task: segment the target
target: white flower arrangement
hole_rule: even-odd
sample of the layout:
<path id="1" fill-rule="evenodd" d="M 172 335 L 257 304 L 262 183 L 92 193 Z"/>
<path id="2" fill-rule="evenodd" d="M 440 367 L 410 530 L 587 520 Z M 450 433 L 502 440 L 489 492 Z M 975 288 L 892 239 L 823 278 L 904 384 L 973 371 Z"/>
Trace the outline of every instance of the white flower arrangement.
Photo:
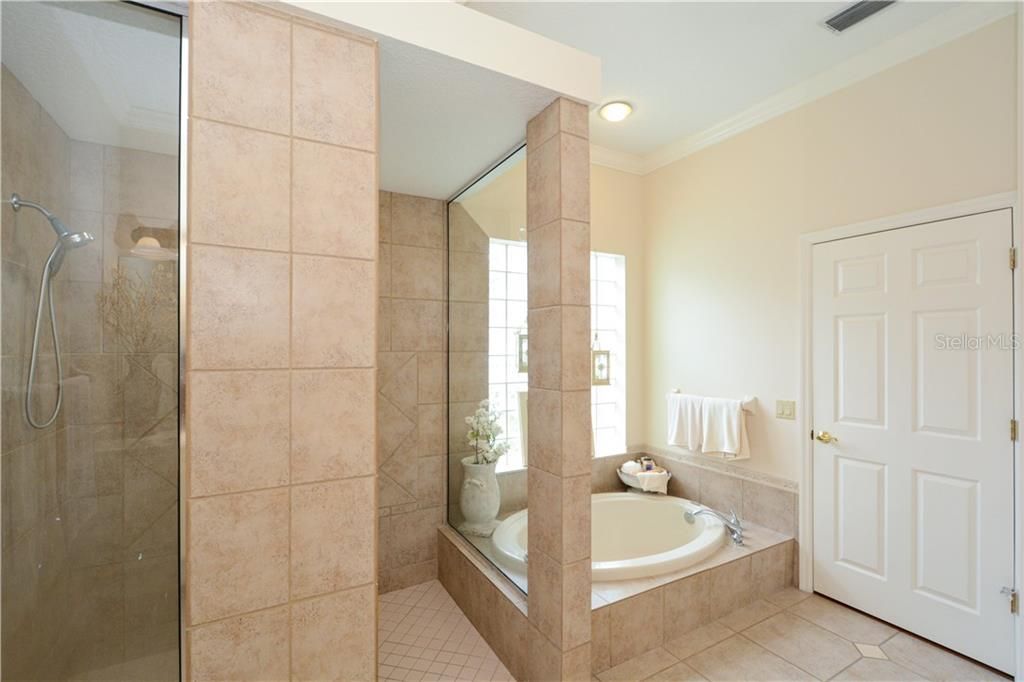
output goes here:
<path id="1" fill-rule="evenodd" d="M 474 450 L 474 464 L 489 464 L 495 462 L 508 451 L 509 445 L 507 441 L 497 442 L 497 438 L 502 434 L 503 430 L 498 424 L 498 414 L 490 409 L 489 400 L 484 400 L 479 403 L 478 408 L 473 415 L 465 418 L 466 423 L 469 427 L 467 434 L 467 442 Z"/>

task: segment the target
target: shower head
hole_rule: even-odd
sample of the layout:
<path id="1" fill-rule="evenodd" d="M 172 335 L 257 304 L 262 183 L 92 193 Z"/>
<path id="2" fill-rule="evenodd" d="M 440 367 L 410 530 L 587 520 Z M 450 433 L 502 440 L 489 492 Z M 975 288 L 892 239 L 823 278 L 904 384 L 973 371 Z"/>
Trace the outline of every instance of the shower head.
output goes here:
<path id="1" fill-rule="evenodd" d="M 91 232 L 82 231 L 80 232 L 68 232 L 60 237 L 60 242 L 65 249 L 69 250 L 79 248 L 87 245 L 96 239 Z"/>
<path id="2" fill-rule="evenodd" d="M 46 218 L 63 246 L 68 249 L 78 248 L 94 241 L 94 236 L 87 232 L 79 232 L 75 233 L 55 215 L 38 203 L 26 200 L 14 193 L 8 201 L 16 212 L 25 206 L 38 210 Z"/>

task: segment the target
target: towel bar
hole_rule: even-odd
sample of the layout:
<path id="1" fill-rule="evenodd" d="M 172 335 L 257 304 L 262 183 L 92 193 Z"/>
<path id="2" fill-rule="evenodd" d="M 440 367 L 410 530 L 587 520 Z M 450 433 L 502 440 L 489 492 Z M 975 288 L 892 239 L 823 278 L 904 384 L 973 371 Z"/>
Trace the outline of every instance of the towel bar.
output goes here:
<path id="1" fill-rule="evenodd" d="M 744 396 L 741 401 L 741 407 L 745 413 L 752 415 L 757 414 L 756 405 L 757 398 L 753 396 Z M 680 389 L 674 387 L 670 393 L 677 394 L 681 393 Z"/>

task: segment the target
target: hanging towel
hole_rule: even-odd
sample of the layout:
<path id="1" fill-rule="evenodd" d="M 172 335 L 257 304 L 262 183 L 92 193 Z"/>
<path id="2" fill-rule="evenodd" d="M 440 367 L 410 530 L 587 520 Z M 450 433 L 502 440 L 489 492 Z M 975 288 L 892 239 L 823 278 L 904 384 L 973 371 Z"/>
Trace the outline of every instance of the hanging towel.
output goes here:
<path id="1" fill-rule="evenodd" d="M 701 419 L 703 427 L 702 440 L 702 448 L 704 453 L 722 453 L 728 456 L 738 456 L 746 453 L 747 438 L 744 414 L 741 400 L 713 398 L 704 398 L 702 402 Z"/>
<path id="2" fill-rule="evenodd" d="M 668 398 L 668 444 L 685 448 L 695 453 L 701 451 L 703 431 L 702 420 L 702 404 L 704 399 L 699 396 L 676 393 L 669 393 Z"/>

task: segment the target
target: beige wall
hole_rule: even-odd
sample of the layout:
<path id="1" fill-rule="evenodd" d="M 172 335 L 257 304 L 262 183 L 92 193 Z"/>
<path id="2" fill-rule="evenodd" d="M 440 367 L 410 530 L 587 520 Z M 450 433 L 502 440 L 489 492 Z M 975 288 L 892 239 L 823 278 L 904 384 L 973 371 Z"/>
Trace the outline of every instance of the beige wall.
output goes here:
<path id="1" fill-rule="evenodd" d="M 445 291 L 445 201 L 381 192 L 380 197 L 379 293 L 380 303 L 378 342 L 378 505 L 380 517 L 379 586 L 382 593 L 435 578 L 437 574 L 436 528 L 444 522 L 445 487 L 446 364 Z"/>
<path id="2" fill-rule="evenodd" d="M 248 5 L 229 3 L 191 4 L 190 180 L 187 336 L 186 571 L 187 678 L 195 680 L 252 679 L 374 679 L 376 671 L 376 598 L 377 550 L 375 433 L 378 219 L 377 168 L 377 44 Z"/>
<path id="3" fill-rule="evenodd" d="M 790 479 L 798 479 L 798 422 L 774 419 L 775 400 L 797 398 L 799 369 L 798 236 L 803 233 L 1015 189 L 1015 24 L 1010 17 L 656 171 L 643 179 L 647 243 L 646 441 L 653 445 L 665 445 L 665 393 L 674 386 L 693 393 L 726 397 L 757 395 L 761 412 L 750 423 L 753 457 L 742 465 Z"/>

